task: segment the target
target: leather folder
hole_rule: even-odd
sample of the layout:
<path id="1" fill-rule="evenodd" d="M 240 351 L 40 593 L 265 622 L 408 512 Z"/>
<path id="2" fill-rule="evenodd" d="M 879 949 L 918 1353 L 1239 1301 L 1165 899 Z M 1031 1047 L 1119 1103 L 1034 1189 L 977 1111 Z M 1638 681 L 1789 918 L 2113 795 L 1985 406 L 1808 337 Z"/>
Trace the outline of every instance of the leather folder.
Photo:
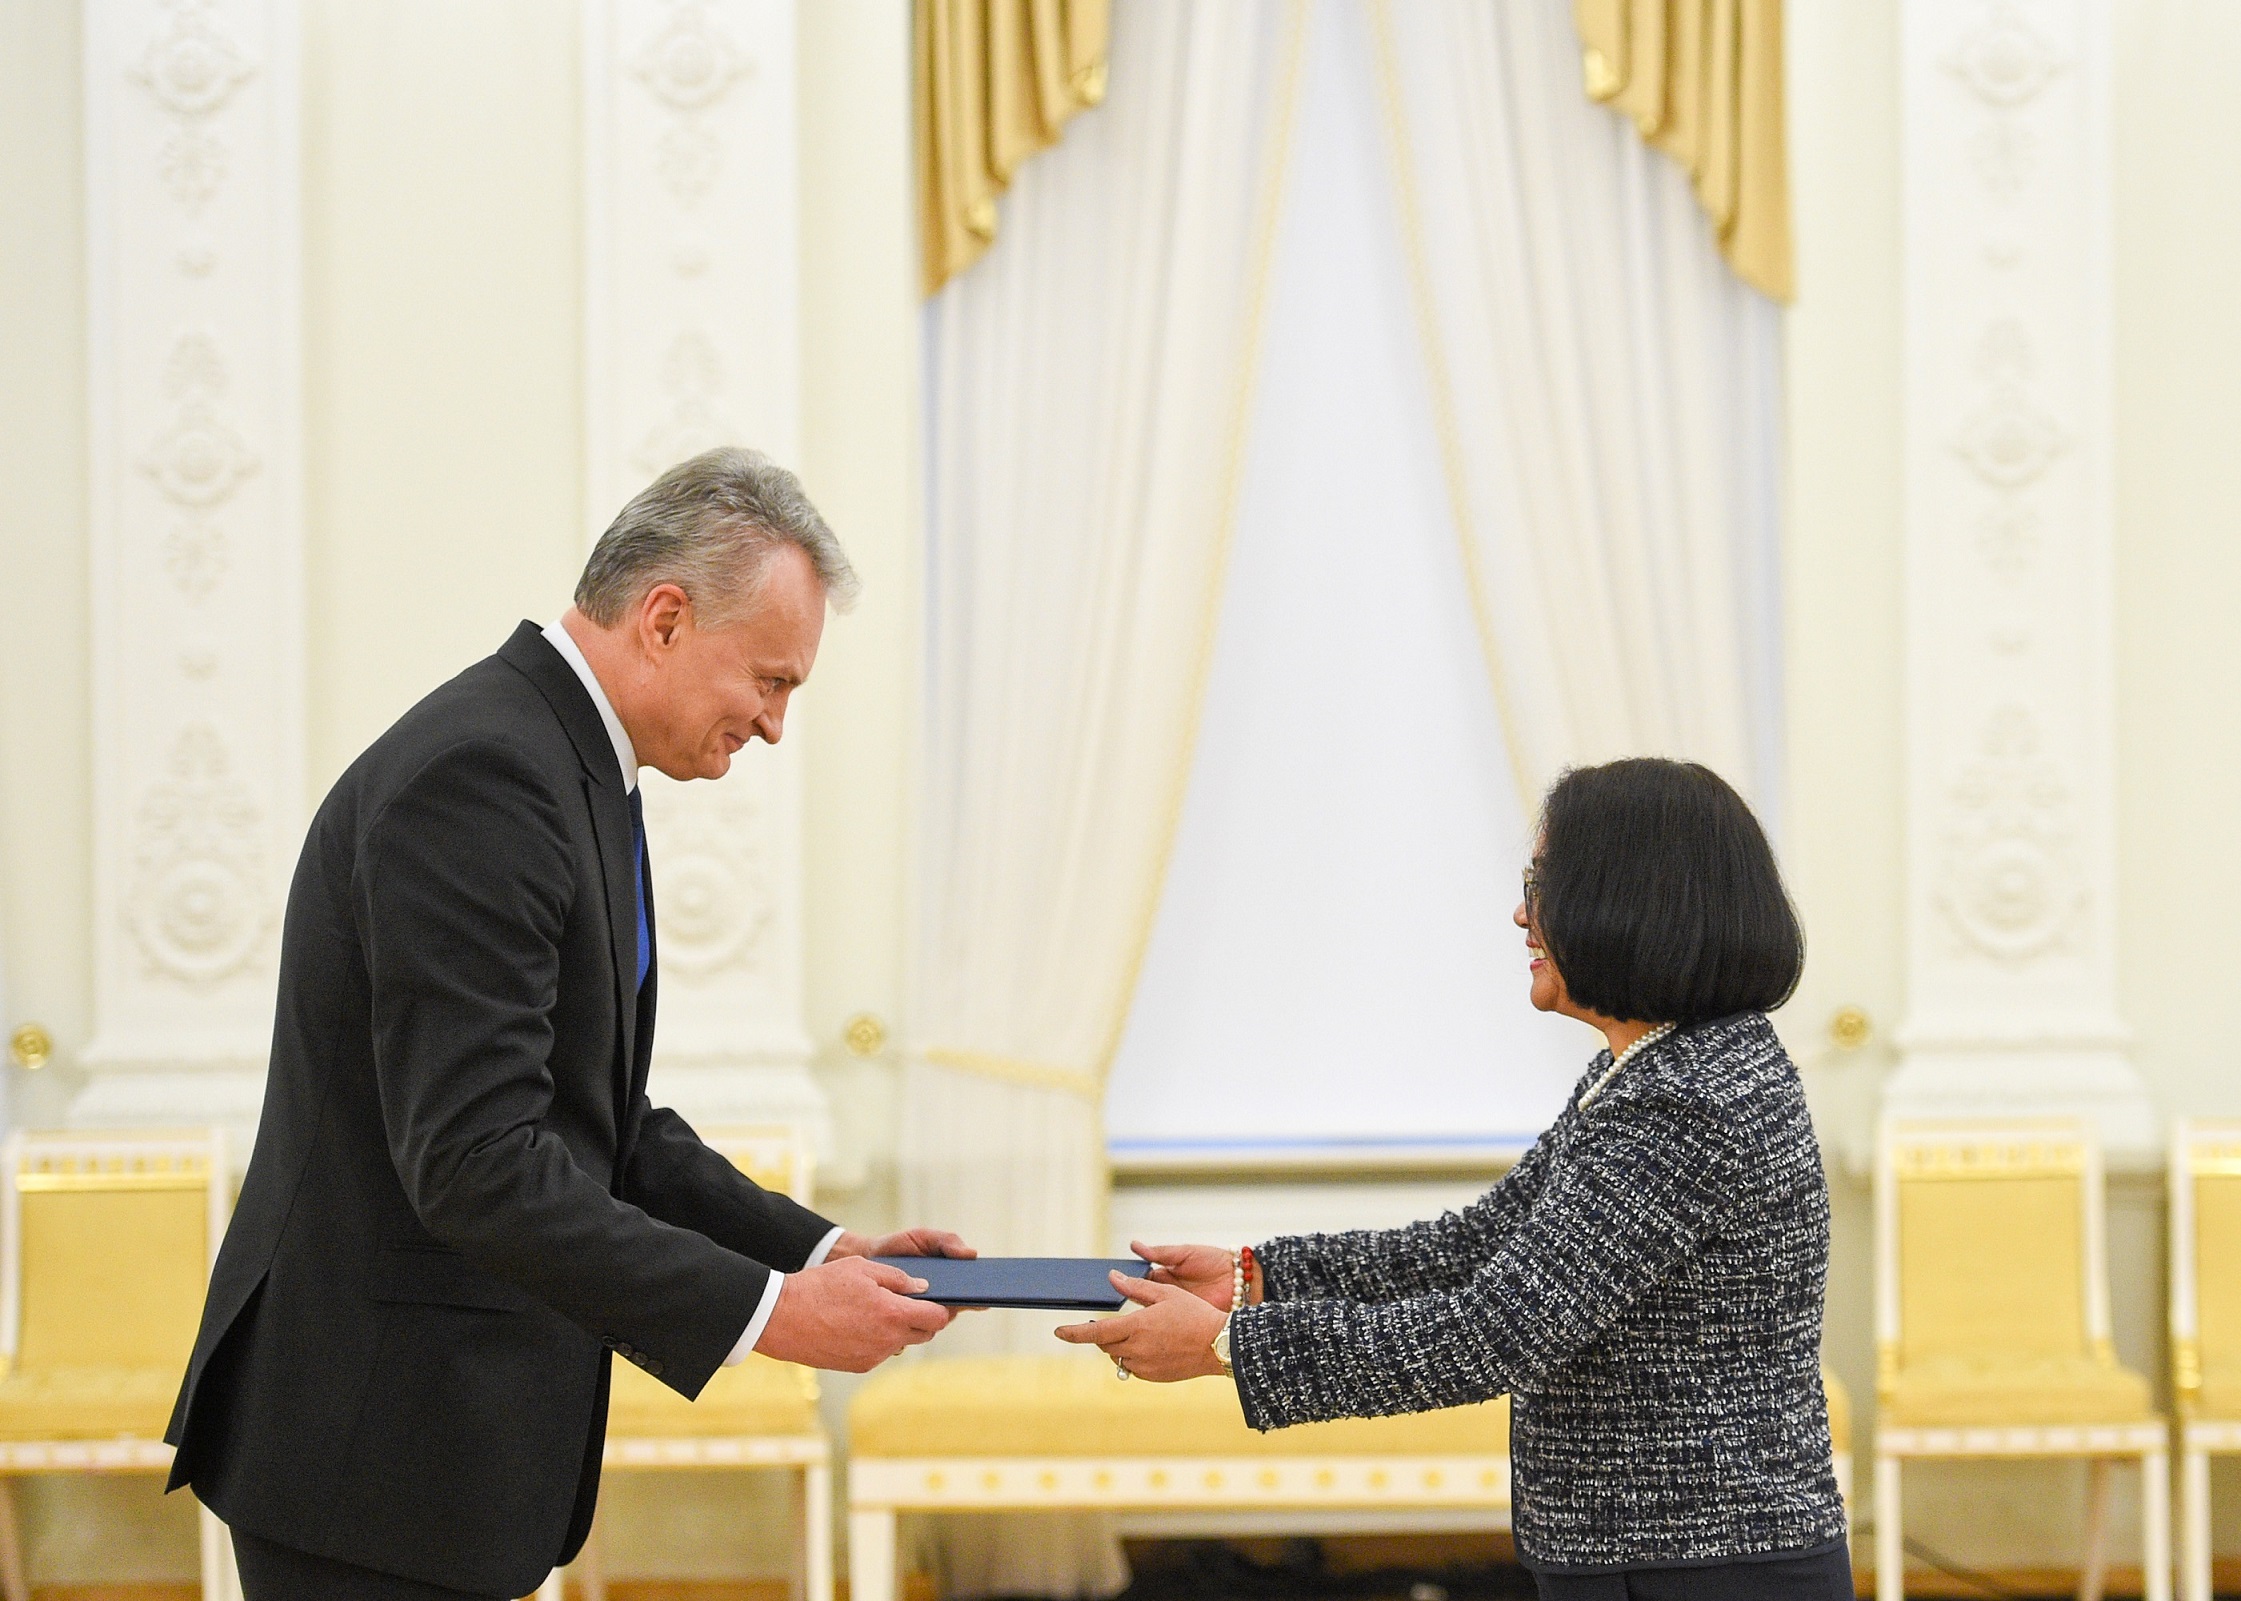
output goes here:
<path id="1" fill-rule="evenodd" d="M 1014 1257 L 949 1258 L 900 1256 L 874 1258 L 926 1281 L 929 1289 L 914 1297 L 953 1307 L 1004 1307 L 1038 1310 L 1113 1311 L 1126 1304 L 1107 1276 L 1114 1270 L 1139 1279 L 1148 1273 L 1149 1264 L 1141 1260 Z"/>

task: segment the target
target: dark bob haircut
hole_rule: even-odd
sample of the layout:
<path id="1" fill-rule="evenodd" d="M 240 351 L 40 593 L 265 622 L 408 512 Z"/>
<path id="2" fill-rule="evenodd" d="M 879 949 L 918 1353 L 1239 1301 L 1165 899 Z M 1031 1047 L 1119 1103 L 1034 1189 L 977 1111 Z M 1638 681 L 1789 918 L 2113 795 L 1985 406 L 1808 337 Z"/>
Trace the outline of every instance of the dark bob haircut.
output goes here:
<path id="1" fill-rule="evenodd" d="M 1567 771 L 1553 787 L 1544 805 L 1530 917 L 1574 1004 L 1617 1020 L 1688 1024 L 1742 1013 L 1772 1011 L 1790 998 L 1803 972 L 1803 935 L 1764 831 L 1745 801 L 1719 776 L 1700 764 L 1638 757 Z"/>

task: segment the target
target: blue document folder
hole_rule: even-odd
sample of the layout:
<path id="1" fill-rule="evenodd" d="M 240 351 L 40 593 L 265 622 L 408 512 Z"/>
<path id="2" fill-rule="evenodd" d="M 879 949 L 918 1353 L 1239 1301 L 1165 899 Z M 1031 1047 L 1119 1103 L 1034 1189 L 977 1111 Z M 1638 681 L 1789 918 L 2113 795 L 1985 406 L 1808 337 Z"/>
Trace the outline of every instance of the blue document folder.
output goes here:
<path id="1" fill-rule="evenodd" d="M 894 1266 L 928 1282 L 928 1289 L 916 1298 L 956 1307 L 1005 1307 L 1042 1310 L 1116 1311 L 1125 1300 L 1112 1285 L 1107 1274 L 1115 1270 L 1139 1279 L 1147 1274 L 1150 1265 L 1140 1260 L 1014 1257 L 959 1259 L 936 1257 L 877 1257 L 877 1261 Z"/>

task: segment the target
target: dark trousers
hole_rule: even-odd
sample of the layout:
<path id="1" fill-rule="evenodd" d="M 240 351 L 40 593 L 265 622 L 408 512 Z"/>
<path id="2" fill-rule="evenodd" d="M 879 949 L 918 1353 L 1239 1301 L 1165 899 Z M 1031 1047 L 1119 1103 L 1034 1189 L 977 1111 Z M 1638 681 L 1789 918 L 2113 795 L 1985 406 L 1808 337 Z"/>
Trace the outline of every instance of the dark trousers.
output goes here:
<path id="1" fill-rule="evenodd" d="M 1677 1567 L 1645 1567 L 1589 1573 L 1533 1572 L 1541 1601 L 1853 1601 L 1854 1587 L 1849 1552 L 1841 1543 L 1832 1549 L 1805 1555 Z"/>
<path id="2" fill-rule="evenodd" d="M 489 1597 L 388 1574 L 306 1553 L 235 1529 L 232 1536 L 245 1601 L 514 1601 L 515 1598 Z"/>

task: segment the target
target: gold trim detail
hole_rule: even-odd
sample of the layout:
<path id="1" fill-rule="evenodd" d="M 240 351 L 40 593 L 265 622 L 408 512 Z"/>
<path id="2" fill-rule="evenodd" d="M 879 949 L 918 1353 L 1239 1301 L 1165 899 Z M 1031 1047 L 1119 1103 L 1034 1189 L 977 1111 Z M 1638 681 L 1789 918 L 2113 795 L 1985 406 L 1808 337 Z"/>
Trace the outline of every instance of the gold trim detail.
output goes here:
<path id="1" fill-rule="evenodd" d="M 14 1181 L 21 1194 L 118 1191 L 191 1190 L 206 1189 L 211 1179 L 208 1156 L 193 1152 L 75 1152 L 47 1154 L 34 1149 L 25 1152 Z"/>
<path id="2" fill-rule="evenodd" d="M 1845 1006 L 1836 1011 L 1830 1020 L 1829 1033 L 1832 1043 L 1840 1050 L 1855 1050 L 1867 1044 L 1873 1036 L 1874 1028 L 1871 1016 L 1862 1008 L 1855 1006 Z"/>
<path id="3" fill-rule="evenodd" d="M 1589 47 L 1583 50 L 1582 64 L 1584 89 L 1590 99 L 1599 102 L 1609 101 L 1624 86 L 1614 66 L 1603 50 Z"/>
<path id="4" fill-rule="evenodd" d="M 2192 1177 L 2241 1177 L 2241 1139 L 2191 1143 L 2187 1151 L 2186 1170 Z"/>
<path id="5" fill-rule="evenodd" d="M 2173 1380 L 2175 1390 L 2183 1405 L 2191 1404 L 2199 1395 L 2203 1381 L 2200 1346 L 2199 1340 L 2191 1335 L 2174 1338 L 2172 1346 Z"/>
<path id="6" fill-rule="evenodd" d="M 1991 1180 L 2083 1176 L 2086 1156 L 2084 1144 L 2073 1138 L 2018 1138 L 1967 1144 L 1902 1144 L 1894 1154 L 1894 1169 L 1900 1181 Z"/>
<path id="7" fill-rule="evenodd" d="M 53 1056 L 53 1041 L 50 1033 L 42 1024 L 31 1022 L 18 1027 L 10 1037 L 9 1054 L 17 1066 L 29 1071 L 36 1071 L 46 1066 Z"/>

